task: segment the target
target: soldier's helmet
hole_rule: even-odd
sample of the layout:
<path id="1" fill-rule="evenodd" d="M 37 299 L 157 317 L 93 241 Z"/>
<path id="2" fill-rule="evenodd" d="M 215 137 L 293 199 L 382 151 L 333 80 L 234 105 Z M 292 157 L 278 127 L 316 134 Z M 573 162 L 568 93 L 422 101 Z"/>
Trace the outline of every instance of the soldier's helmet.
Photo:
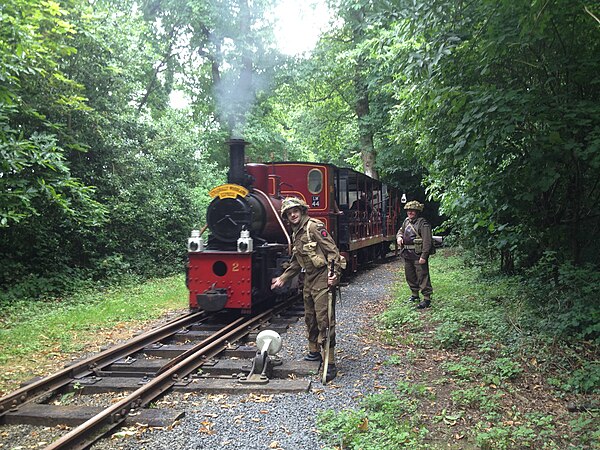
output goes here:
<path id="1" fill-rule="evenodd" d="M 415 200 L 405 203 L 407 204 L 404 207 L 405 210 L 410 210 L 423 211 L 425 205 Z"/>
<path id="2" fill-rule="evenodd" d="M 288 197 L 283 200 L 281 207 L 281 216 L 285 219 L 286 211 L 292 208 L 297 207 L 303 210 L 303 214 L 307 212 L 309 208 L 305 201 L 299 198 L 295 197 Z"/>

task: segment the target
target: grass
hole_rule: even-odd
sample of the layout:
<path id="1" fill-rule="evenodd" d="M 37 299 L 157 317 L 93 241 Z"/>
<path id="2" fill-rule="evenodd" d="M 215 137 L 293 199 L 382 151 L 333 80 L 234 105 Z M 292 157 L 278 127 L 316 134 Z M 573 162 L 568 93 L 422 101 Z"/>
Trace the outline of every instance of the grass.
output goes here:
<path id="1" fill-rule="evenodd" d="M 424 427 L 418 428 L 417 423 L 413 418 L 418 417 L 417 412 L 420 400 L 426 391 L 425 387 L 407 385 L 400 382 L 394 390 L 365 398 L 361 409 L 357 410 L 348 409 L 340 412 L 326 411 L 318 416 L 318 425 L 324 439 L 336 449 L 348 449 L 353 448 L 365 450 L 378 450 L 406 448 L 415 449 L 420 448 L 422 440 L 427 431 Z"/>
<path id="2" fill-rule="evenodd" d="M 61 364 L 84 351 L 97 351 L 99 347 L 132 336 L 136 331 L 169 311 L 187 308 L 187 292 L 182 275 L 163 279 L 148 281 L 140 285 L 123 286 L 102 292 L 90 292 L 82 293 L 61 300 L 28 302 L 18 302 L 0 311 L 3 318 L 0 324 L 0 393 L 16 388 L 18 384 L 30 378 L 47 374 L 59 368 Z"/>
<path id="3" fill-rule="evenodd" d="M 386 311 L 375 318 L 382 341 L 397 348 L 397 352 L 385 363 L 399 366 L 415 384 L 410 388 L 400 386 L 387 393 L 368 396 L 358 410 L 326 411 L 320 415 L 320 429 L 333 449 L 367 449 L 472 448 L 485 449 L 539 448 L 544 449 L 573 448 L 579 449 L 600 448 L 598 342 L 558 333 L 567 326 L 548 327 L 545 299 L 534 301 L 518 277 L 500 276 L 481 266 L 474 266 L 450 248 L 440 252 L 430 261 L 434 292 L 431 310 L 418 312 L 405 300 L 410 293 L 404 282 L 394 288 L 394 300 Z M 588 405 L 578 412 L 567 412 L 567 404 Z M 424 392 L 436 400 L 423 396 Z"/>

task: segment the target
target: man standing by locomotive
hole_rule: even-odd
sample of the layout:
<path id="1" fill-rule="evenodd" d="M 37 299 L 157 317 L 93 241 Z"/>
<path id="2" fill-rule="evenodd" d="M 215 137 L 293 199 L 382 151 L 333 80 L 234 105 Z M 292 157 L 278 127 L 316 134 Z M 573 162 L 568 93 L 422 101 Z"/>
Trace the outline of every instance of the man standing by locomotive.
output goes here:
<path id="1" fill-rule="evenodd" d="M 411 291 L 410 301 L 419 301 L 419 291 L 423 296 L 423 301 L 419 302 L 417 306 L 418 309 L 424 309 L 430 307 L 433 290 L 429 273 L 428 259 L 430 255 L 434 253 L 433 241 L 431 227 L 428 221 L 419 215 L 424 210 L 424 205 L 414 200 L 408 202 L 404 208 L 407 212 L 407 216 L 397 234 L 397 242 L 401 249 L 401 255 L 404 261 L 405 277 Z"/>
<path id="2" fill-rule="evenodd" d="M 335 302 L 331 305 L 332 311 L 328 312 L 329 302 L 328 294 L 330 289 L 338 283 L 342 268 L 342 261 L 336 244 L 322 222 L 308 216 L 308 205 L 301 199 L 294 197 L 288 197 L 283 200 L 281 208 L 281 215 L 289 221 L 292 227 L 293 249 L 290 264 L 280 277 L 273 279 L 271 289 L 281 288 L 304 268 L 305 274 L 303 294 L 309 353 L 303 358 L 308 361 L 322 361 L 321 347 L 328 356 L 326 382 L 332 381 L 337 374 L 334 357 L 335 337 Z M 325 351 L 327 333 L 329 333 L 329 351 Z M 328 272 L 332 262 L 334 269 L 333 276 Z"/>

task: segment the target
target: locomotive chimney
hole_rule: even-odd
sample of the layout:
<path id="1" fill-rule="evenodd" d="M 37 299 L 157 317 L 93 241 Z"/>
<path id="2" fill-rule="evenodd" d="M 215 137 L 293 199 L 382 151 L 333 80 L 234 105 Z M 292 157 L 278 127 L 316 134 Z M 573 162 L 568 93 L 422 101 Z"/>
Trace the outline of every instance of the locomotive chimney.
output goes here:
<path id="1" fill-rule="evenodd" d="M 229 144 L 230 150 L 230 166 L 228 176 L 228 181 L 229 183 L 241 185 L 247 187 L 251 186 L 251 177 L 249 177 L 245 170 L 245 146 L 249 143 L 241 139 L 232 139 L 226 143 Z"/>

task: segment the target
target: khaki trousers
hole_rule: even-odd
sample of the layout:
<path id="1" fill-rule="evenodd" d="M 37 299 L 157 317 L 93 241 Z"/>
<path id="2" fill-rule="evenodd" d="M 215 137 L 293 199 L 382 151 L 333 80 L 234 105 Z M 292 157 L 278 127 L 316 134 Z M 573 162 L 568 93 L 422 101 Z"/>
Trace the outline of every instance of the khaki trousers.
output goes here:
<path id="1" fill-rule="evenodd" d="M 405 277 L 413 296 L 419 296 L 420 291 L 425 299 L 430 299 L 433 292 L 433 290 L 430 278 L 429 271 L 428 262 L 419 265 L 418 260 L 409 260 L 405 259 L 404 261 Z"/>
<path id="2" fill-rule="evenodd" d="M 305 313 L 306 333 L 310 352 L 321 352 L 321 346 L 324 346 L 328 327 L 330 330 L 330 348 L 335 347 L 335 297 L 332 303 L 332 320 L 330 325 L 328 321 L 328 295 L 329 289 L 312 290 L 305 285 L 303 295 Z"/>

